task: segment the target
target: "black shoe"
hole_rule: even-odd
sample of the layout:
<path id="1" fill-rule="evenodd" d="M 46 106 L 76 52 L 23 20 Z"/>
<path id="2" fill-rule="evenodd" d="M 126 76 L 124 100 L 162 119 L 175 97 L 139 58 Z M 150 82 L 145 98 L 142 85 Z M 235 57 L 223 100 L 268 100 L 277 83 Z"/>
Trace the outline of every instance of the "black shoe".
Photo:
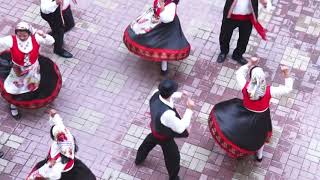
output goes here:
<path id="1" fill-rule="evenodd" d="M 226 54 L 222 53 L 220 53 L 217 59 L 218 64 L 219 63 L 223 63 L 224 62 L 226 58 Z"/>
<path id="2" fill-rule="evenodd" d="M 165 77 L 167 77 L 168 73 L 168 70 L 162 70 L 162 68 L 160 74 Z"/>
<path id="3" fill-rule="evenodd" d="M 138 165 L 139 165 L 145 160 L 143 159 L 144 160 L 141 159 L 136 158 L 135 160 L 135 164 Z"/>
<path id="4" fill-rule="evenodd" d="M 236 61 L 240 64 L 243 65 L 248 63 L 248 62 L 245 58 L 241 57 L 243 56 L 239 57 L 232 56 L 232 59 Z"/>
<path id="5" fill-rule="evenodd" d="M 0 157 L 1 159 L 4 155 L 4 152 L 0 151 Z"/>
<path id="6" fill-rule="evenodd" d="M 63 49 L 60 51 L 54 51 L 54 53 L 62 57 L 67 58 L 72 58 L 73 56 L 71 53 Z"/>
<path id="7" fill-rule="evenodd" d="M 264 159 L 262 158 L 258 158 L 256 155 L 256 159 L 259 163 L 260 162 Z"/>
<path id="8" fill-rule="evenodd" d="M 21 117 L 19 112 L 17 108 L 15 107 L 11 107 L 10 105 L 10 113 L 12 117 L 16 120 L 19 120 Z M 13 114 L 13 111 L 17 111 L 17 114 Z"/>

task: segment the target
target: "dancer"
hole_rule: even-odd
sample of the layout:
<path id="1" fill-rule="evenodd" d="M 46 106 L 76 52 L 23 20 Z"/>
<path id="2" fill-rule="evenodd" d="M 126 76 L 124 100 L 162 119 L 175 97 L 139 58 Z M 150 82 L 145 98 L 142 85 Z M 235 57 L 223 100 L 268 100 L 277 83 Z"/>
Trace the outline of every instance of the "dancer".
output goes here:
<path id="1" fill-rule="evenodd" d="M 259 67 L 254 65 L 257 63 L 257 58 L 252 58 L 247 64 L 242 66 L 237 70 L 236 75 L 237 82 L 242 90 L 243 100 L 236 98 L 219 103 L 215 105 L 210 114 L 209 123 L 210 132 L 216 141 L 227 153 L 231 158 L 237 158 L 256 153 L 256 158 L 258 161 L 262 161 L 262 154 L 265 142 L 268 142 L 272 134 L 272 126 L 269 107 L 270 99 L 273 97 L 280 97 L 289 93 L 292 91 L 293 83 L 293 79 L 289 77 L 288 67 L 283 66 L 282 70 L 285 80 L 285 85 L 277 87 L 267 85 L 264 71 Z M 250 72 L 249 74 L 250 80 L 246 81 L 246 75 L 250 68 Z"/>
<path id="2" fill-rule="evenodd" d="M 17 24 L 15 31 L 15 35 L 0 38 L 0 63 L 1 68 L 0 75 L 0 89 L 2 97 L 10 103 L 10 108 L 11 114 L 15 119 L 19 119 L 20 115 L 17 108 L 19 107 L 28 108 L 38 108 L 43 106 L 52 101 L 58 94 L 61 87 L 61 76 L 57 66 L 49 59 L 39 55 L 39 49 L 41 44 L 50 45 L 54 44 L 54 38 L 40 30 L 35 30 L 30 24 L 23 22 Z M 10 50 L 10 52 L 2 52 L 6 50 Z"/>
<path id="3" fill-rule="evenodd" d="M 184 59 L 188 57 L 190 52 L 190 46 L 182 31 L 179 19 L 176 14 L 176 10 L 179 0 L 155 0 L 154 3 L 153 8 L 148 9 L 145 13 L 140 16 L 128 26 L 124 33 L 123 40 L 129 51 L 139 56 L 143 59 L 151 61 L 161 62 L 161 71 L 162 75 L 167 75 L 168 65 L 167 61 L 175 61 Z"/>
<path id="4" fill-rule="evenodd" d="M 243 56 L 246 50 L 247 44 L 248 44 L 252 29 L 253 25 L 257 31 L 262 38 L 266 41 L 266 32 L 258 21 L 258 7 L 259 1 L 262 3 L 265 8 L 270 9 L 271 5 L 271 0 L 226 0 L 225 6 L 224 7 L 222 23 L 219 39 L 220 45 L 220 49 L 221 51 L 216 62 L 220 63 L 224 62 L 229 51 L 229 46 L 231 37 L 233 32 L 235 28 L 239 27 L 239 37 L 236 48 L 233 52 L 232 59 L 243 65 L 247 63 L 247 60 Z"/>
<path id="5" fill-rule="evenodd" d="M 165 164 L 169 174 L 170 180 L 178 180 L 179 178 L 178 174 L 180 169 L 180 156 L 178 148 L 173 138 L 184 137 L 188 137 L 188 132 L 186 129 L 189 127 L 191 119 L 193 113 L 192 110 L 194 103 L 189 97 L 187 103 L 187 109 L 182 119 L 174 107 L 174 99 L 183 97 L 181 95 L 187 95 L 186 91 L 185 93 L 177 92 L 178 86 L 176 82 L 171 80 L 163 80 L 159 85 L 158 89 L 153 94 L 150 100 L 151 123 L 150 124 L 151 129 L 151 133 L 148 135 L 139 148 L 136 156 L 135 163 L 137 165 L 141 164 L 146 158 L 148 154 L 156 145 L 160 145 L 162 149 L 164 156 Z"/>
<path id="6" fill-rule="evenodd" d="M 84 163 L 75 157 L 75 153 L 77 152 L 78 148 L 75 139 L 69 130 L 65 126 L 59 114 L 57 114 L 56 110 L 52 109 L 49 112 L 50 119 L 49 121 L 52 126 L 50 131 L 50 135 L 53 141 L 46 159 L 37 163 L 27 178 L 27 180 L 46 179 L 54 180 L 58 179 L 63 180 L 95 180 L 96 178 L 94 174 L 90 170 Z"/>
<path id="7" fill-rule="evenodd" d="M 64 4 L 64 0 L 41 0 L 40 4 L 41 16 L 43 19 L 47 21 L 52 31 L 51 33 L 55 40 L 54 47 L 54 53 L 62 57 L 67 58 L 72 58 L 73 56 L 72 54 L 63 48 L 63 46 L 64 32 L 71 29 L 74 23 L 74 21 L 72 24 L 73 18 L 70 6 L 68 10 L 66 7 L 65 16 L 63 12 Z"/>

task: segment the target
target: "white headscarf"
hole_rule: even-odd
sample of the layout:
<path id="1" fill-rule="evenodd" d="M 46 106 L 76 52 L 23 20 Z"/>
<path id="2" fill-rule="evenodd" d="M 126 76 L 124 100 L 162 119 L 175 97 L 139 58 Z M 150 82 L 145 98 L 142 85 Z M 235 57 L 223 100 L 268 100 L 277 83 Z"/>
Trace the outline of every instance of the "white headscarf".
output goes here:
<path id="1" fill-rule="evenodd" d="M 16 25 L 15 30 L 21 30 L 28 31 L 32 34 L 34 34 L 34 30 L 35 31 L 33 27 L 29 24 L 25 22 L 20 22 Z"/>
<path id="2" fill-rule="evenodd" d="M 251 72 L 251 77 L 249 84 L 247 88 L 247 92 L 249 93 L 251 101 L 252 100 L 257 100 L 264 96 L 266 92 L 266 83 L 265 74 L 262 68 L 258 67 L 255 67 Z"/>

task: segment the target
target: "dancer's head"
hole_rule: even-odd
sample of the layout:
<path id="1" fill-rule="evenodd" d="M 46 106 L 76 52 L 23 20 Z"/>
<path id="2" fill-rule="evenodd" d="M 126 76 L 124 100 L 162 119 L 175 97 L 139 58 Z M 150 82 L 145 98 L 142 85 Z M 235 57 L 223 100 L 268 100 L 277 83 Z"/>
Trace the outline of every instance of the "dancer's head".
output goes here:
<path id="1" fill-rule="evenodd" d="M 249 93 L 251 101 L 252 100 L 257 100 L 264 96 L 266 91 L 266 77 L 264 72 L 262 68 L 257 66 L 252 67 L 249 74 L 250 76 L 250 80 L 249 84 L 247 88 L 247 92 Z"/>
<path id="2" fill-rule="evenodd" d="M 18 38 L 22 41 L 26 41 L 29 37 L 31 34 L 31 29 L 32 29 L 31 25 L 27 24 L 29 23 L 24 22 L 20 22 L 20 24 L 19 22 L 15 28 L 15 33 Z"/>
<path id="3" fill-rule="evenodd" d="M 161 81 L 158 87 L 159 91 L 161 96 L 166 99 L 170 97 L 173 93 L 177 91 L 178 87 L 178 85 L 175 81 L 171 80 L 167 80 L 169 79 Z"/>

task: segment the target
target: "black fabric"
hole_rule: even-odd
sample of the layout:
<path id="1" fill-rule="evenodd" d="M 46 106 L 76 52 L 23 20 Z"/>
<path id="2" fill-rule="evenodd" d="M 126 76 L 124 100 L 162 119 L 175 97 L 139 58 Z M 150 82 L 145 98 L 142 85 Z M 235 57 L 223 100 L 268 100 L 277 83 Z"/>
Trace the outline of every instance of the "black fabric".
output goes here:
<path id="1" fill-rule="evenodd" d="M 96 178 L 95 176 L 87 166 L 80 160 L 76 158 L 75 159 L 74 166 L 70 171 L 62 173 L 60 180 L 96 180 Z M 38 169 L 44 165 L 47 161 L 48 160 L 45 160 L 38 162 L 35 167 L 35 169 Z"/>
<path id="2" fill-rule="evenodd" d="M 10 53 L 3 53 L 1 54 L 0 55 L 0 80 L 3 81 L 4 81 L 4 80 L 9 74 L 13 64 L 11 60 L 11 57 Z"/>
<path id="3" fill-rule="evenodd" d="M 54 50 L 57 52 L 62 52 L 63 41 L 64 35 L 64 26 L 61 17 L 60 11 L 60 7 L 58 7 L 53 13 L 45 14 L 41 12 L 41 17 L 48 22 L 48 23 L 51 28 L 52 32 L 52 36 L 54 37 L 55 41 L 54 46 Z"/>
<path id="4" fill-rule="evenodd" d="M 229 19 L 223 19 L 219 38 L 220 46 L 221 53 L 226 54 L 228 54 L 229 50 L 229 46 L 230 42 L 234 29 L 238 27 L 239 29 L 239 38 L 237 44 L 237 46 L 233 53 L 233 57 L 237 58 L 241 58 L 244 53 L 245 53 L 249 40 L 252 30 L 252 25 L 251 21 L 240 21 Z"/>
<path id="5" fill-rule="evenodd" d="M 231 6 L 234 1 L 235 0 L 226 0 L 226 1 L 223 12 L 223 19 L 226 19 L 228 15 L 229 9 L 230 11 Z M 253 7 L 254 13 L 256 17 L 257 19 L 258 17 L 258 6 L 259 2 L 258 1 L 260 0 L 251 0 L 252 5 Z"/>
<path id="6" fill-rule="evenodd" d="M 157 145 L 160 145 L 162 149 L 164 157 L 166 168 L 167 168 L 170 179 L 170 180 L 174 180 L 178 178 L 178 174 L 180 169 L 180 157 L 179 150 L 177 145 L 173 139 L 170 139 L 166 141 L 160 141 L 158 140 L 150 133 L 143 142 L 139 148 L 137 154 L 136 159 L 141 162 L 141 161 L 145 160 L 150 151 Z"/>
<path id="7" fill-rule="evenodd" d="M 38 89 L 32 92 L 25 93 L 17 95 L 12 95 L 13 99 L 21 101 L 26 101 L 38 99 L 42 99 L 50 96 L 55 89 L 58 79 L 59 78 L 55 71 L 54 66 L 54 62 L 52 61 L 48 58 L 40 55 L 38 59 L 40 67 L 40 71 L 41 77 L 40 84 Z M 11 62 L 11 56 L 9 52 L 8 53 L 4 53 L 0 54 L 0 61 L 4 61 Z M 4 71 L 4 72 L 0 71 L 0 77 L 4 77 L 1 79 L 3 82 L 8 75 L 10 71 L 10 68 L 8 71 Z M 2 69 L 1 63 L 0 65 L 0 69 Z M 7 66 L 4 67 L 7 68 Z"/>
<path id="8" fill-rule="evenodd" d="M 67 32 L 71 30 L 75 25 L 74 19 L 72 13 L 70 5 L 68 8 L 63 11 L 63 16 L 65 24 L 64 28 L 64 32 Z"/>
<path id="9" fill-rule="evenodd" d="M 223 134 L 232 142 L 237 145 L 241 148 L 251 151 L 256 151 L 264 144 L 267 137 L 268 133 L 272 131 L 272 127 L 270 114 L 270 110 L 260 113 L 253 112 L 246 109 L 243 105 L 243 100 L 235 98 L 230 100 L 219 103 L 214 107 L 214 114 L 216 118 L 219 127 Z"/>
<path id="10" fill-rule="evenodd" d="M 132 40 L 141 45 L 148 48 L 156 48 L 174 50 L 178 50 L 183 49 L 189 46 L 189 44 L 183 33 L 178 16 L 175 16 L 174 21 L 173 21 L 169 23 L 162 23 L 157 26 L 151 31 L 147 33 L 139 35 L 136 35 L 129 25 L 128 32 L 128 33 Z"/>
<path id="11" fill-rule="evenodd" d="M 159 91 L 152 96 L 149 103 L 150 105 L 151 123 L 152 129 L 156 131 L 159 135 L 165 136 L 169 138 L 173 138 L 178 137 L 176 138 L 188 137 L 188 132 L 186 129 L 183 133 L 179 134 L 175 132 L 171 129 L 167 127 L 162 124 L 160 119 L 163 113 L 168 110 L 173 110 L 178 118 L 181 119 L 181 118 L 176 109 L 170 107 L 162 102 L 159 97 L 160 94 Z"/>

